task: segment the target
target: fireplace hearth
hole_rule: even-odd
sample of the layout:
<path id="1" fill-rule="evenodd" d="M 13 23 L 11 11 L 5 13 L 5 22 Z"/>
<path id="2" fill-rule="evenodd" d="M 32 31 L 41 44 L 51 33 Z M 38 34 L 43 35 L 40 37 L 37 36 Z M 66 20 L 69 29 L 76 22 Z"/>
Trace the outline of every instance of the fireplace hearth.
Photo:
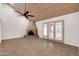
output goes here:
<path id="1" fill-rule="evenodd" d="M 32 31 L 28 31 L 28 35 L 34 35 L 34 32 Z"/>

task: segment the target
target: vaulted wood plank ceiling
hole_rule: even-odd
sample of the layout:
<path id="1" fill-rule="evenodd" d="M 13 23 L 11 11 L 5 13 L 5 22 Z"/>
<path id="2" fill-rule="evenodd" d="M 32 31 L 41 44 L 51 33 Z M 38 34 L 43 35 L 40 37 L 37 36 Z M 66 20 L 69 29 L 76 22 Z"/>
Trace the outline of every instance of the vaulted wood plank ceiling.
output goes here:
<path id="1" fill-rule="evenodd" d="M 66 14 L 75 12 L 79 11 L 79 4 L 77 3 L 62 3 L 64 4 L 60 3 L 26 3 L 26 12 L 27 10 L 31 13 L 29 14 L 32 14 L 36 17 L 30 18 L 29 17 L 30 20 L 35 21 L 45 20 L 45 19 L 58 16 Z M 13 4 L 13 7 L 18 11 L 22 13 L 24 13 L 25 5 L 24 3 L 17 3 Z"/>

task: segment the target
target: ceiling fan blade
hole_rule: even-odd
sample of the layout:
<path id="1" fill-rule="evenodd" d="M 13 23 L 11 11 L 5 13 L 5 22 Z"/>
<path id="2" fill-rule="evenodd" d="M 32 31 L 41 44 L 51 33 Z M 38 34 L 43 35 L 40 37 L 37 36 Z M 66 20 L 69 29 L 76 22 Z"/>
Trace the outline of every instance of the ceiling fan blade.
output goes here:
<path id="1" fill-rule="evenodd" d="M 29 12 L 30 11 L 27 11 L 23 14 L 26 16 Z"/>
<path id="2" fill-rule="evenodd" d="M 28 16 L 24 16 L 27 18 L 28 18 Z"/>
<path id="3" fill-rule="evenodd" d="M 20 12 L 16 11 L 18 13 L 22 15 L 24 15 Z"/>
<path id="4" fill-rule="evenodd" d="M 30 13 L 28 12 L 30 11 L 26 11 L 26 14 Z"/>
<path id="5" fill-rule="evenodd" d="M 26 16 L 34 17 L 34 15 L 28 15 Z"/>

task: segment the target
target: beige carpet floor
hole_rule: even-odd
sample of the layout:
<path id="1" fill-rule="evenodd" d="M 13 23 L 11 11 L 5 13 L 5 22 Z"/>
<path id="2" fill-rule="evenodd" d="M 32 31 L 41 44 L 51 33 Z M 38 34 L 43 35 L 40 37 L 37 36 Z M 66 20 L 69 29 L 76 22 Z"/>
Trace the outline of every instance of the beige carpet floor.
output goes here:
<path id="1" fill-rule="evenodd" d="M 77 56 L 78 54 L 78 48 L 73 46 L 61 43 L 60 43 L 53 41 L 45 39 L 43 39 L 36 37 L 31 36 L 27 36 L 27 37 L 15 39 L 3 40 L 1 44 L 0 45 L 0 55 L 5 56 Z"/>

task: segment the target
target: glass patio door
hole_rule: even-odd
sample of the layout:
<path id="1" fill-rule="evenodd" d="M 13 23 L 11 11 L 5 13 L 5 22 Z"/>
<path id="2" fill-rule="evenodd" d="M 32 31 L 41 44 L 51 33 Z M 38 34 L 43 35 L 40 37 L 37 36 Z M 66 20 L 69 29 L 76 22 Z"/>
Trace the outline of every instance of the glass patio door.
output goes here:
<path id="1" fill-rule="evenodd" d="M 43 25 L 43 37 L 46 38 L 48 37 L 48 24 L 46 23 L 44 24 Z"/>
<path id="2" fill-rule="evenodd" d="M 64 36 L 63 31 L 63 22 L 61 21 L 57 21 L 59 22 L 55 22 L 55 39 L 60 40 L 64 39 L 63 38 L 63 34 Z"/>
<path id="3" fill-rule="evenodd" d="M 49 39 L 54 39 L 54 23 L 49 23 Z"/>
<path id="4" fill-rule="evenodd" d="M 49 39 L 53 40 L 62 41 L 64 40 L 64 21 L 53 21 L 55 22 L 44 23 L 43 26 L 44 24 L 43 30 L 44 28 L 43 33 L 43 37 Z"/>

